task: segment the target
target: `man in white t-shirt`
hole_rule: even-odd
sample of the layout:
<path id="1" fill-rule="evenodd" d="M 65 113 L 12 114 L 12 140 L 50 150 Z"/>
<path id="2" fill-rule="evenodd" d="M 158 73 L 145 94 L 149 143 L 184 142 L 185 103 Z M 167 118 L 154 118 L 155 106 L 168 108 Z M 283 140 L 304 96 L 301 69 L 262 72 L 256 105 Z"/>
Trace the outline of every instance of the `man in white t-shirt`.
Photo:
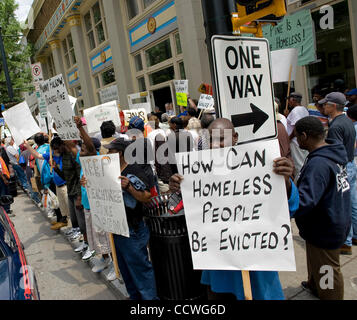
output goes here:
<path id="1" fill-rule="evenodd" d="M 294 92 L 289 97 L 289 105 L 291 109 L 292 109 L 287 117 L 287 128 L 288 134 L 290 138 L 290 145 L 292 157 L 295 165 L 295 179 L 297 179 L 299 175 L 300 171 L 303 166 L 308 153 L 306 150 L 302 150 L 299 146 L 294 131 L 296 123 L 301 119 L 309 116 L 309 113 L 306 107 L 301 106 L 302 96 L 300 93 Z"/>

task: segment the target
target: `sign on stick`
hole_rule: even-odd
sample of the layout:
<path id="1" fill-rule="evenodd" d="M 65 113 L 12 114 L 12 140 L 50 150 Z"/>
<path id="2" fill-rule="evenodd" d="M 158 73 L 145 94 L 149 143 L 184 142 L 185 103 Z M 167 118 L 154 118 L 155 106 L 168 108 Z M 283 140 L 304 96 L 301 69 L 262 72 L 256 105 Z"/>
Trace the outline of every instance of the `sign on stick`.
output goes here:
<path id="1" fill-rule="evenodd" d="M 176 153 L 176 159 L 179 173 L 184 177 L 181 187 L 194 269 L 208 270 L 295 271 L 295 259 L 285 181 L 283 177 L 273 173 L 273 160 L 280 157 L 280 152 L 278 140 L 271 140 L 246 144 L 241 146 L 187 153 Z"/>
<path id="2" fill-rule="evenodd" d="M 226 36 L 214 36 L 212 39 L 213 55 L 217 92 L 218 106 L 222 117 L 227 118 L 233 122 L 235 128 L 239 135 L 239 144 L 276 137 L 277 133 L 274 104 L 273 87 L 271 75 L 271 69 L 269 45 L 266 39 Z"/>
<path id="3" fill-rule="evenodd" d="M 84 175 L 87 180 L 87 184 L 86 188 L 90 205 L 93 222 L 97 230 L 103 230 L 106 232 L 129 237 L 129 230 L 127 222 L 121 185 L 121 181 L 118 177 L 120 176 L 120 167 L 119 154 L 112 154 L 108 155 L 104 155 L 91 157 L 84 157 L 80 158 L 81 163 Z"/>

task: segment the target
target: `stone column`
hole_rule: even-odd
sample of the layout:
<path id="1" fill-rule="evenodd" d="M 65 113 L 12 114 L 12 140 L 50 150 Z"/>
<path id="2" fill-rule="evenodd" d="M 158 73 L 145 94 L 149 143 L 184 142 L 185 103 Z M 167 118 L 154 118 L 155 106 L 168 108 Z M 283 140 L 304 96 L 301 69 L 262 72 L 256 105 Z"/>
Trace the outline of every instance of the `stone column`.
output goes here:
<path id="1" fill-rule="evenodd" d="M 63 60 L 61 50 L 61 44 L 60 40 L 56 39 L 53 40 L 50 40 L 49 43 L 52 53 L 55 69 L 55 71 L 56 75 L 61 74 L 62 74 L 66 84 L 67 84 L 67 89 L 68 87 L 67 77 L 65 72 Z"/>
<path id="2" fill-rule="evenodd" d="M 109 40 L 111 47 L 113 59 L 113 65 L 116 77 L 116 81 L 118 88 L 120 103 L 122 109 L 127 108 L 128 104 L 127 95 L 134 92 L 132 74 L 130 67 L 130 56 L 126 34 L 128 32 L 123 23 L 124 12 L 121 11 L 120 1 L 114 0 L 106 0 L 102 2 L 105 14 Z"/>
<path id="3" fill-rule="evenodd" d="M 86 109 L 95 105 L 95 101 L 94 90 L 92 84 L 91 77 L 90 68 L 87 55 L 85 42 L 82 30 L 81 21 L 80 15 L 76 14 L 77 15 L 72 15 L 67 18 L 68 23 L 71 28 L 71 34 L 73 42 L 76 57 L 79 76 L 79 81 L 81 85 L 83 100 Z"/>
<path id="4" fill-rule="evenodd" d="M 175 1 L 177 16 L 177 20 L 180 34 L 181 44 L 183 52 L 185 69 L 187 79 L 189 79 L 189 90 L 191 97 L 198 99 L 200 95 L 198 91 L 199 86 L 203 83 L 208 83 L 212 84 L 207 46 L 205 42 L 206 35 L 204 25 L 201 0 L 182 0 L 178 1 Z"/>

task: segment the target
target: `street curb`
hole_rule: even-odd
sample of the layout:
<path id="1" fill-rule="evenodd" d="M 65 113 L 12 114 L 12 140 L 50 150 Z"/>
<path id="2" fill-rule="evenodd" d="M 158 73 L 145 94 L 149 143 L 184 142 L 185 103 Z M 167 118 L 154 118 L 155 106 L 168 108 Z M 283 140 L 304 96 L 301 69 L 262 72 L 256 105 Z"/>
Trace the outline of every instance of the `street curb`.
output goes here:
<path id="1" fill-rule="evenodd" d="M 109 272 L 109 268 L 106 269 L 99 273 L 97 273 L 102 281 L 106 284 L 109 289 L 121 300 L 129 300 L 129 294 L 128 294 L 124 283 L 122 280 L 116 279 L 113 281 L 108 281 L 106 277 Z M 68 227 L 64 227 L 57 231 L 66 239 L 73 249 L 77 248 L 79 241 L 71 242 L 68 237 L 66 237 L 64 233 L 68 230 Z M 46 210 L 43 207 L 39 208 L 35 202 L 31 198 L 27 193 L 23 193 L 28 196 L 30 200 L 32 200 L 35 205 L 46 219 L 51 223 L 52 219 L 48 217 Z M 86 263 L 92 272 L 91 270 L 94 264 L 91 258 L 89 261 L 84 261 L 81 259 L 85 253 L 81 253 L 81 255 L 78 255 L 83 263 Z"/>

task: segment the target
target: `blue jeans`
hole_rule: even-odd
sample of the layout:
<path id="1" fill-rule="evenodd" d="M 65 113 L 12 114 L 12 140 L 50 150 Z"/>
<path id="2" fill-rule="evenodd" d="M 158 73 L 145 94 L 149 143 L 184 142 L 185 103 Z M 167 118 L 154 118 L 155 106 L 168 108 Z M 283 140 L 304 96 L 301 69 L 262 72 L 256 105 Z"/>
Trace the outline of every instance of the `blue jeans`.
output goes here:
<path id="1" fill-rule="evenodd" d="M 20 165 L 12 165 L 13 168 L 16 173 L 18 180 L 19 178 L 20 183 L 24 189 L 29 189 L 28 182 L 27 183 L 27 178 L 24 171 L 21 167 Z"/>
<path id="2" fill-rule="evenodd" d="M 6 186 L 5 184 L 1 178 L 0 179 L 0 196 L 9 195 L 9 192 L 7 184 Z M 2 207 L 4 208 L 4 209 L 8 214 L 10 210 L 10 205 L 6 205 Z"/>
<path id="3" fill-rule="evenodd" d="M 142 221 L 136 231 L 129 227 L 130 234 L 130 238 L 113 234 L 119 268 L 131 300 L 157 300 L 156 282 L 155 281 L 154 271 L 151 263 L 148 258 L 147 246 L 150 235 L 147 227 Z"/>
<path id="4" fill-rule="evenodd" d="M 348 178 L 350 185 L 351 198 L 352 208 L 352 223 L 350 232 L 346 240 L 345 245 L 350 246 L 352 246 L 352 238 L 357 239 L 357 193 L 356 184 L 357 174 L 357 170 L 356 166 L 354 162 L 349 162 L 347 165 L 347 170 Z"/>

